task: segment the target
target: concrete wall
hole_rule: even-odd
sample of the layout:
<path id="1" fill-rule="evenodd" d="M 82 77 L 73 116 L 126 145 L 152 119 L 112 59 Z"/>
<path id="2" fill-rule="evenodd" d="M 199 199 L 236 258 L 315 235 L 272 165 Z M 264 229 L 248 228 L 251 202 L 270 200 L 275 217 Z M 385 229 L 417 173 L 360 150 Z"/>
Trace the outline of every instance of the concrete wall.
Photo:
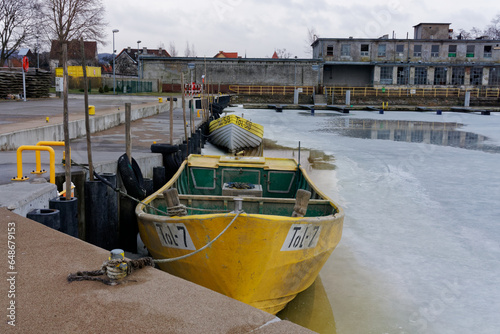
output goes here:
<path id="1" fill-rule="evenodd" d="M 195 83 L 202 83 L 202 75 L 206 74 L 207 79 L 211 84 L 258 85 L 285 85 L 312 86 L 318 84 L 318 71 L 313 70 L 312 65 L 320 65 L 320 60 L 310 59 L 272 59 L 268 58 L 258 59 L 251 59 L 241 58 L 237 59 L 169 58 L 152 57 L 143 59 L 144 79 L 158 79 L 164 84 L 180 84 L 180 74 L 184 72 L 184 80 L 187 84 L 191 79 L 191 74 Z M 193 70 L 188 70 L 188 62 L 195 65 Z M 319 79 L 321 83 L 322 74 L 320 69 Z"/>

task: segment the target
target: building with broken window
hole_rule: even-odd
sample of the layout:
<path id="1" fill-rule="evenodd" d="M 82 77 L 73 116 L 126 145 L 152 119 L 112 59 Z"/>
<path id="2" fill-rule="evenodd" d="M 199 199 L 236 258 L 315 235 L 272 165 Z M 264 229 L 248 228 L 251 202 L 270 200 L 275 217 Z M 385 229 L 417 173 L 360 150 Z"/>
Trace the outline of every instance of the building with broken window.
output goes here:
<path id="1" fill-rule="evenodd" d="M 449 23 L 420 23 L 414 27 L 414 38 L 401 39 L 391 38 L 387 35 L 375 39 L 345 38 L 319 38 L 312 44 L 313 52 L 313 58 L 323 59 L 322 86 L 337 86 L 356 87 L 363 86 L 386 87 L 431 87 L 500 87 L 500 40 L 491 40 L 484 37 L 472 40 L 465 40 L 460 36 L 453 38 Z"/>

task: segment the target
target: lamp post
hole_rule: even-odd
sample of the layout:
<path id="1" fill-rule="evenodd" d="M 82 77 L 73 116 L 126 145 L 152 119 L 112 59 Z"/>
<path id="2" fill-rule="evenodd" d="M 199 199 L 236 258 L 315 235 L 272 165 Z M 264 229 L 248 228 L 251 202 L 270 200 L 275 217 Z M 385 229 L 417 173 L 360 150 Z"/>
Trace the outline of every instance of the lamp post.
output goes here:
<path id="1" fill-rule="evenodd" d="M 119 31 L 118 29 L 114 29 L 112 30 L 113 34 L 113 94 L 116 94 L 116 86 L 115 69 L 115 51 L 116 53 L 115 46 L 115 33 L 118 33 Z"/>
<path id="2" fill-rule="evenodd" d="M 140 64 L 139 57 L 140 51 L 139 46 L 141 42 L 141 40 L 138 40 L 137 43 L 137 58 L 138 74 L 138 81 L 140 78 Z"/>

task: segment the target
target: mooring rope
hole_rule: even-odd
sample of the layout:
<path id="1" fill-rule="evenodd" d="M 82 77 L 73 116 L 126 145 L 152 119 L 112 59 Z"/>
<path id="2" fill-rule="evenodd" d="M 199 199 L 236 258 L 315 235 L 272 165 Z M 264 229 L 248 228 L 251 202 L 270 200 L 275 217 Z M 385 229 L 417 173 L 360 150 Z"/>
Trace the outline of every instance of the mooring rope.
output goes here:
<path id="1" fill-rule="evenodd" d="M 134 270 L 141 269 L 147 266 L 154 266 L 154 261 L 150 256 L 136 260 L 120 259 L 114 259 L 105 261 L 99 270 L 89 271 L 79 271 L 75 273 L 70 273 L 67 278 L 68 282 L 89 280 L 90 281 L 99 281 L 108 285 L 113 285 L 120 284 L 122 279 L 131 274 Z M 107 274 L 108 279 L 101 277 L 99 277 Z"/>
<path id="2" fill-rule="evenodd" d="M 238 211 L 229 224 L 220 232 L 218 236 L 204 246 L 197 250 L 188 254 L 178 257 L 174 258 L 162 259 L 154 259 L 153 261 L 156 263 L 164 263 L 171 262 L 184 259 L 196 254 L 204 250 L 209 247 L 227 231 L 237 218 L 241 212 Z"/>

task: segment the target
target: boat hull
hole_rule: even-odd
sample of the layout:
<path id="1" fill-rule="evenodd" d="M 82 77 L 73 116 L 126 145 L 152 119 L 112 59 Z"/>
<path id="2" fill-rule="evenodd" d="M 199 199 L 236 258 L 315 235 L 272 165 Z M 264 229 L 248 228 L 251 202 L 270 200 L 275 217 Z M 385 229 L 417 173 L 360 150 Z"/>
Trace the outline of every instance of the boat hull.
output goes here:
<path id="1" fill-rule="evenodd" d="M 292 218 L 264 215 L 249 215 L 244 213 L 239 215 L 228 230 L 209 248 L 185 259 L 159 265 L 161 269 L 174 275 L 188 280 L 273 314 L 283 309 L 290 300 L 313 283 L 321 268 L 341 239 L 343 217 L 301 218 Z M 196 249 L 201 248 L 216 237 L 234 218 L 235 213 L 221 215 L 205 215 L 172 218 L 160 217 L 153 219 L 139 216 L 139 228 L 141 237 L 154 258 L 171 258 L 189 254 L 192 250 L 165 247 L 164 235 L 179 225 L 170 225 L 171 223 L 183 225 Z M 304 238 L 304 243 L 309 243 L 315 228 L 319 234 L 313 238 L 316 243 L 315 247 L 303 249 L 286 249 Z M 294 231 L 305 231 L 309 228 L 309 239 L 307 233 L 293 236 Z M 183 239 L 184 235 L 177 235 L 173 232 L 172 239 Z"/>
<path id="2" fill-rule="evenodd" d="M 260 125 L 244 119 L 235 115 L 228 115 L 211 122 L 209 127 L 211 143 L 225 148 L 231 151 L 242 150 L 240 149 L 257 147 L 261 144 L 263 135 L 263 127 Z"/>

